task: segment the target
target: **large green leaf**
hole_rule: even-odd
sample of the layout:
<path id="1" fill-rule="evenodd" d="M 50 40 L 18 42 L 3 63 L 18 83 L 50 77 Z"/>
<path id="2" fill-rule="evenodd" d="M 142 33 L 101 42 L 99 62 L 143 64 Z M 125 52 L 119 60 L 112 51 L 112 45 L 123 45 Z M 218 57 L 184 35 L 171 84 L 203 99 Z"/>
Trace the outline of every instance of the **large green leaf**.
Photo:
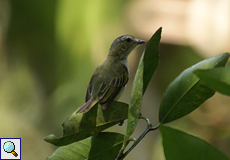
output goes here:
<path id="1" fill-rule="evenodd" d="M 165 156 L 167 160 L 229 160 L 229 158 L 213 146 L 209 144 L 203 140 L 194 136 L 188 134 L 184 132 L 162 125 L 161 124 L 160 129 L 163 140 L 163 145 Z"/>
<path id="2" fill-rule="evenodd" d="M 168 87 L 166 90 L 166 92 L 163 96 L 160 107 L 159 116 L 159 121 L 162 123 L 166 123 L 170 122 L 190 113 L 198 107 L 206 100 L 212 96 L 213 96 L 215 92 L 204 85 L 200 83 L 199 79 L 193 72 L 198 69 L 210 69 L 214 67 L 223 66 L 225 65 L 229 57 L 229 53 L 225 53 L 202 61 L 196 64 L 182 72 Z"/>
<path id="3" fill-rule="evenodd" d="M 225 67 L 227 68 L 222 67 L 220 68 L 216 68 L 204 70 L 197 70 L 194 72 L 200 79 L 201 83 L 216 91 L 226 95 L 229 95 L 230 97 L 230 67 Z"/>
<path id="4" fill-rule="evenodd" d="M 90 111 L 84 114 L 80 113 L 76 114 L 76 110 L 63 124 L 63 136 L 59 138 L 56 137 L 52 134 L 46 137 L 45 138 L 45 142 L 46 141 L 53 144 L 57 146 L 61 146 L 65 145 L 84 139 L 93 135 L 120 122 L 126 119 L 128 110 L 128 105 L 124 103 L 114 101 L 111 104 L 106 110 L 102 110 L 100 105 L 99 104 L 97 108 L 97 105 L 93 107 Z"/>
<path id="5" fill-rule="evenodd" d="M 144 63 L 143 80 L 143 94 L 144 94 L 149 83 L 151 79 L 157 68 L 159 59 L 159 46 L 161 37 L 162 27 L 160 27 L 154 34 L 148 42 L 145 50 L 143 63 Z"/>
<path id="6" fill-rule="evenodd" d="M 145 52 L 143 53 L 141 58 L 139 64 L 135 77 L 132 88 L 130 102 L 128 116 L 127 128 L 126 133 L 126 139 L 128 139 L 134 131 L 136 126 L 139 119 L 141 106 L 142 101 L 142 97 L 152 77 L 152 76 L 156 69 L 158 64 L 159 56 L 159 46 L 161 35 L 162 28 L 159 28 L 151 38 L 148 42 L 146 48 Z M 125 145 L 125 140 L 124 142 L 124 147 Z"/>
<path id="7" fill-rule="evenodd" d="M 75 142 L 71 144 L 64 146 L 58 148 L 51 156 L 46 159 L 49 160 L 87 160 L 85 159 L 92 160 L 114 160 L 116 157 L 122 145 L 124 137 L 125 136 L 117 133 L 106 132 L 102 132 L 81 141 Z"/>

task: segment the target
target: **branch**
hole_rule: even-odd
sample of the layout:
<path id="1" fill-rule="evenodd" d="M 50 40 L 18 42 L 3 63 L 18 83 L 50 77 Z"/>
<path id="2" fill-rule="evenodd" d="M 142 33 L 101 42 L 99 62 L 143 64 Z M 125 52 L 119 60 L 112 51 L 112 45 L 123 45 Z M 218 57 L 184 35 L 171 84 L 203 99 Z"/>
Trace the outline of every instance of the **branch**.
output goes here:
<path id="1" fill-rule="evenodd" d="M 118 156 L 117 160 L 122 160 L 127 156 L 129 152 L 131 152 L 132 149 L 142 140 L 149 131 L 152 131 L 158 129 L 160 124 L 159 124 L 155 127 L 153 127 L 149 119 L 143 116 L 140 116 L 140 118 L 145 120 L 147 123 L 147 127 L 143 133 L 142 133 L 138 139 L 134 141 L 133 145 L 124 153 Z"/>

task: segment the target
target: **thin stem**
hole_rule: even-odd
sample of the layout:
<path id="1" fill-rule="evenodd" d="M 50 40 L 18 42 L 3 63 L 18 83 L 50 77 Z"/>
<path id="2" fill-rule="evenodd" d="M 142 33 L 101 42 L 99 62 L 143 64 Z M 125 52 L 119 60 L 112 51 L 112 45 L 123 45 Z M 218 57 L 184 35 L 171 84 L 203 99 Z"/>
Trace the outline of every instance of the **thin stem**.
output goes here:
<path id="1" fill-rule="evenodd" d="M 125 158 L 129 152 L 131 152 L 132 149 L 141 141 L 150 130 L 149 131 L 149 127 L 146 128 L 146 129 L 136 141 L 134 141 L 133 145 L 124 153 L 121 159 L 121 160 Z"/>
<path id="2" fill-rule="evenodd" d="M 150 128 L 150 132 L 151 131 L 155 130 L 159 128 L 161 124 L 158 124 L 157 126 Z"/>
<path id="3" fill-rule="evenodd" d="M 159 125 L 159 124 L 155 127 L 153 127 L 149 119 L 145 117 L 141 116 L 139 117 L 142 119 L 144 119 L 147 123 L 147 127 L 143 133 L 142 133 L 138 139 L 134 141 L 133 145 L 123 154 L 116 160 L 122 160 L 127 156 L 129 152 L 131 152 L 132 149 L 142 140 L 149 131 L 152 131 L 158 129 Z"/>
<path id="4" fill-rule="evenodd" d="M 147 123 L 147 127 L 151 127 L 150 126 L 152 127 L 152 125 L 149 119 L 148 118 L 141 115 L 140 118 L 140 119 L 144 119 Z"/>

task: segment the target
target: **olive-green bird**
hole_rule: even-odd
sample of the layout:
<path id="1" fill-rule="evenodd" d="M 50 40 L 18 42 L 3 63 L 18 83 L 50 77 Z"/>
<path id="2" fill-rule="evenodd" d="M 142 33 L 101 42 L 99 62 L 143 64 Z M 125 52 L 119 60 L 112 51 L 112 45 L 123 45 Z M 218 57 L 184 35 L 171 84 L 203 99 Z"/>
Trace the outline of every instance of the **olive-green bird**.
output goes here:
<path id="1" fill-rule="evenodd" d="M 136 38 L 130 35 L 124 35 L 115 39 L 111 45 L 109 52 L 104 62 L 96 68 L 95 72 L 92 76 L 87 89 L 86 96 L 86 103 L 78 109 L 77 113 L 83 113 L 87 112 L 97 103 L 101 104 L 103 111 L 110 105 L 113 100 L 117 100 L 123 92 L 129 79 L 129 71 L 127 58 L 133 49 L 140 44 L 146 43 L 145 41 Z"/>

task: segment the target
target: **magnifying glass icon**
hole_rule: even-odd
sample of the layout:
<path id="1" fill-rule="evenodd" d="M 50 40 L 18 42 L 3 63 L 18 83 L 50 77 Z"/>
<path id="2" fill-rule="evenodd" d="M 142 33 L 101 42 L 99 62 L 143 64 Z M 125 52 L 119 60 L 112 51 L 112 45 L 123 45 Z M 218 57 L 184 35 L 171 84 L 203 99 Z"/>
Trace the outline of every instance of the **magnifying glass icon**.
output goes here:
<path id="1" fill-rule="evenodd" d="M 3 147 L 4 151 L 8 153 L 12 153 L 16 158 L 18 155 L 14 150 L 15 150 L 15 146 L 13 142 L 9 141 L 8 141 L 4 143 Z"/>

